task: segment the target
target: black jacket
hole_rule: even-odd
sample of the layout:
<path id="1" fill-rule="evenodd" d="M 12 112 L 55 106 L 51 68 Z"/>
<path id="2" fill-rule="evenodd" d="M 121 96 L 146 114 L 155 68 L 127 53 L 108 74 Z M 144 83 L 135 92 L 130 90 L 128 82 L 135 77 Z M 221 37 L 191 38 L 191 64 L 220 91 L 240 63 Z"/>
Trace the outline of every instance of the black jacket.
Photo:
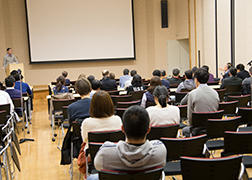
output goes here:
<path id="1" fill-rule="evenodd" d="M 238 85 L 242 85 L 242 79 L 238 77 L 232 77 L 234 76 L 223 79 L 222 83 L 221 88 L 225 88 L 227 86 Z"/>
<path id="2" fill-rule="evenodd" d="M 104 78 L 106 79 L 102 79 L 101 82 L 101 90 L 110 91 L 117 90 L 117 87 L 116 80 L 115 80 L 108 78 Z"/>
<path id="3" fill-rule="evenodd" d="M 250 75 L 248 71 L 244 70 L 242 72 L 241 70 L 238 74 L 237 72 L 237 77 L 241 78 L 243 80 L 250 77 Z"/>
<path id="4" fill-rule="evenodd" d="M 169 78 L 168 80 L 170 84 L 170 86 L 177 86 L 183 81 L 181 79 L 172 77 L 173 78 Z"/>

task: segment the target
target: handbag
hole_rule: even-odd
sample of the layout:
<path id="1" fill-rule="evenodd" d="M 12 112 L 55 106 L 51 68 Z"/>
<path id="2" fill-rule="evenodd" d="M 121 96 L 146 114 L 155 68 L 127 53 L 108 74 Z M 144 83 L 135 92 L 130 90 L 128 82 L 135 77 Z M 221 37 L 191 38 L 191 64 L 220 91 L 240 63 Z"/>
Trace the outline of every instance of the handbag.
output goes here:
<path id="1" fill-rule="evenodd" d="M 85 175 L 86 173 L 87 162 L 86 161 L 86 155 L 84 150 L 86 145 L 86 144 L 84 141 L 81 146 L 81 148 L 78 158 L 77 163 L 79 167 L 79 171 L 83 174 Z"/>

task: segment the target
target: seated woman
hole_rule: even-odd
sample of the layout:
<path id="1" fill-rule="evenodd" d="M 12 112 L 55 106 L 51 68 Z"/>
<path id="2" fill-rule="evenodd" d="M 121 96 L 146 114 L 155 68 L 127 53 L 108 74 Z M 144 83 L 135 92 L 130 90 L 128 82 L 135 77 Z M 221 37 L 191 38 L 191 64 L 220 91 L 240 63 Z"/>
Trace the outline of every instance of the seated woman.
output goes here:
<path id="1" fill-rule="evenodd" d="M 126 88 L 128 94 L 131 92 L 144 91 L 145 89 L 144 85 L 143 87 L 143 82 L 141 76 L 137 74 L 136 75 L 135 74 L 131 83 L 132 85 Z"/>
<path id="2" fill-rule="evenodd" d="M 154 97 L 154 100 L 156 104 L 156 106 L 153 106 L 149 107 L 146 109 L 148 113 L 150 118 L 150 122 L 151 126 L 165 125 L 170 124 L 179 124 L 180 122 L 180 112 L 179 108 L 175 106 L 169 105 L 167 103 L 169 97 L 169 93 L 166 87 L 164 86 L 157 86 L 154 91 L 153 93 Z"/>
<path id="3" fill-rule="evenodd" d="M 90 110 L 90 118 L 85 119 L 82 124 L 81 131 L 83 142 L 88 143 L 88 132 L 95 131 L 102 131 L 117 130 L 121 129 L 122 123 L 121 118 L 118 116 L 114 115 L 114 106 L 112 100 L 110 96 L 107 92 L 103 91 L 97 91 L 93 96 L 91 101 Z"/>
<path id="4" fill-rule="evenodd" d="M 154 89 L 158 86 L 161 86 L 162 84 L 162 83 L 159 77 L 157 76 L 155 76 L 151 78 L 150 82 L 150 86 L 147 90 L 147 92 L 143 94 L 141 105 L 141 106 L 145 108 L 152 105 L 156 105 L 155 104 L 153 93 Z"/>
<path id="5" fill-rule="evenodd" d="M 56 81 L 56 87 L 53 88 L 54 95 L 60 94 L 62 93 L 66 93 L 70 91 L 68 89 L 65 85 L 65 78 L 63 76 L 59 76 Z"/>

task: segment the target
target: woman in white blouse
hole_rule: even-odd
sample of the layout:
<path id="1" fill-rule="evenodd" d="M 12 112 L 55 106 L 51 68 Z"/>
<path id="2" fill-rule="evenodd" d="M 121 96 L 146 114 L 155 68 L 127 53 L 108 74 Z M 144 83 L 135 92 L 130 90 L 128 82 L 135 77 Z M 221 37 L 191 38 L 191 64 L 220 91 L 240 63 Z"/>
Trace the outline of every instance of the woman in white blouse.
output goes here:
<path id="1" fill-rule="evenodd" d="M 88 143 L 88 132 L 97 131 L 105 131 L 120 130 L 122 125 L 121 117 L 114 115 L 114 106 L 112 100 L 110 96 L 107 92 L 103 91 L 97 91 L 93 96 L 91 101 L 90 108 L 90 118 L 88 118 L 83 121 L 81 131 L 83 142 Z"/>
<path id="2" fill-rule="evenodd" d="M 180 111 L 178 107 L 170 105 L 167 104 L 169 96 L 169 94 L 167 88 L 164 86 L 157 86 L 154 91 L 153 93 L 155 104 L 156 102 L 156 106 L 153 106 L 149 107 L 146 109 L 149 114 L 150 118 L 150 122 L 151 126 L 165 125 L 174 124 L 179 124 L 180 122 Z"/>

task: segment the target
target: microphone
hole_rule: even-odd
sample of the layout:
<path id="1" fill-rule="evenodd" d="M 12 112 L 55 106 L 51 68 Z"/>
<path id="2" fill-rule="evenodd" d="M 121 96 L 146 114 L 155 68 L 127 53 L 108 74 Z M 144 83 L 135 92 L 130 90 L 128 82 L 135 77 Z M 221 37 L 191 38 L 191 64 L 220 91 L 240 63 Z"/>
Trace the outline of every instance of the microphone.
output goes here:
<path id="1" fill-rule="evenodd" d="M 252 60 L 246 65 L 252 66 Z"/>

